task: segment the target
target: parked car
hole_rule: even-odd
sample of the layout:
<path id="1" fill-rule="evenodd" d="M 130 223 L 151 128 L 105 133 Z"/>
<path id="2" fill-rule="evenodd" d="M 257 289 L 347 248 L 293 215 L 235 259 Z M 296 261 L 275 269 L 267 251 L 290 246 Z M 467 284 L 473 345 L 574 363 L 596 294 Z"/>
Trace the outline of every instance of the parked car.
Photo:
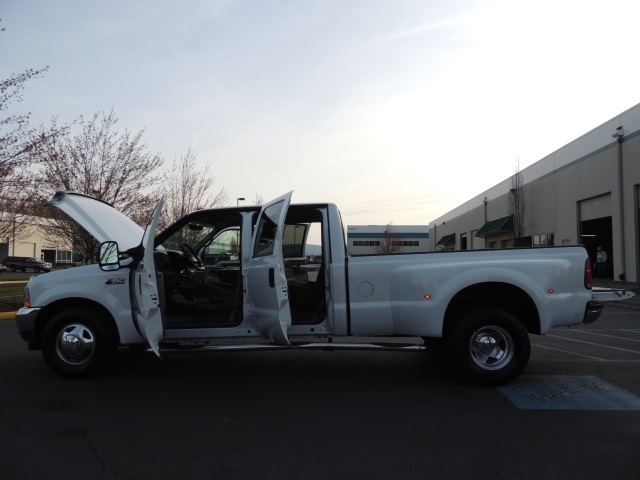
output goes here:
<path id="1" fill-rule="evenodd" d="M 44 272 L 49 272 L 52 268 L 52 264 L 50 263 L 34 257 L 27 257 L 9 256 L 2 261 L 3 265 L 9 268 L 10 272 L 15 272 L 18 270 L 24 272 L 28 269 L 32 269 L 35 273 Z"/>

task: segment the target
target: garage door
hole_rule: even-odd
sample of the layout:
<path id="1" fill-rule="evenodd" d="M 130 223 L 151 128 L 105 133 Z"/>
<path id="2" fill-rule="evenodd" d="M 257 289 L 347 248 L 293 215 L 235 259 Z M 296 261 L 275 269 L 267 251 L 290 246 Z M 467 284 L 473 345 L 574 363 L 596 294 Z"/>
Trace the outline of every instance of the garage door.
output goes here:
<path id="1" fill-rule="evenodd" d="M 611 203 L 611 193 L 586 200 L 580 202 L 580 220 L 584 221 L 608 217 L 612 216 Z"/>

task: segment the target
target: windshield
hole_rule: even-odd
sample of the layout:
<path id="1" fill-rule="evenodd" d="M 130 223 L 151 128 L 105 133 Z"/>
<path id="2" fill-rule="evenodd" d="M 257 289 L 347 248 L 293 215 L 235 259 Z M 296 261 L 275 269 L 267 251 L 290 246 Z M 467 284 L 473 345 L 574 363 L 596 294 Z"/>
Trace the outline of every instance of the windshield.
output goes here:
<path id="1" fill-rule="evenodd" d="M 215 226 L 206 224 L 201 222 L 190 222 L 185 225 L 176 231 L 159 245 L 157 249 L 164 250 L 181 250 L 181 245 L 186 244 L 195 251 L 198 251 L 206 242 L 212 238 L 213 234 L 216 230 Z"/>
<path id="2" fill-rule="evenodd" d="M 237 212 L 203 211 L 180 223 L 176 224 L 168 229 L 159 236 L 156 251 L 164 252 L 169 251 L 184 251 L 182 245 L 186 245 L 204 260 L 206 264 L 217 259 L 219 260 L 237 259 L 239 250 L 240 230 L 242 222 L 242 216 Z"/>

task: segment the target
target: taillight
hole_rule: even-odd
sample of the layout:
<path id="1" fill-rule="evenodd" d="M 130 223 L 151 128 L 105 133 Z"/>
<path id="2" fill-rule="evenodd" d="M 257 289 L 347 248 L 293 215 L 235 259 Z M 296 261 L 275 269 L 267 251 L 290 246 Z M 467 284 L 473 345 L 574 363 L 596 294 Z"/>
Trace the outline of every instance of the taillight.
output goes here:
<path id="1" fill-rule="evenodd" d="M 584 283 L 585 288 L 591 290 L 592 288 L 592 280 L 593 280 L 591 267 L 590 260 L 587 258 L 585 262 Z"/>

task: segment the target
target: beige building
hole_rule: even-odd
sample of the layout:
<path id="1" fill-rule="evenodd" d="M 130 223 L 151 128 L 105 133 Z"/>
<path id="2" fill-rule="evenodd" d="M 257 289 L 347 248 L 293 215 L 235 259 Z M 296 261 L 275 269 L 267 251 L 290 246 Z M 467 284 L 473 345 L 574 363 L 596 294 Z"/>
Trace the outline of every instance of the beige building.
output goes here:
<path id="1" fill-rule="evenodd" d="M 34 217 L 22 228 L 15 232 L 13 228 L 7 228 L 2 230 L 8 232 L 5 238 L 0 239 L 0 261 L 9 256 L 14 256 L 35 257 L 51 263 L 54 265 L 62 265 L 72 263 L 72 248 L 64 238 L 54 235 L 47 234 L 42 228 L 46 219 Z"/>
<path id="2" fill-rule="evenodd" d="M 608 121 L 530 166 L 522 170 L 525 209 L 524 234 L 518 241 L 519 245 L 541 246 L 584 244 L 593 262 L 599 245 L 608 253 L 605 276 L 615 280 L 640 281 L 639 222 L 640 196 L 640 103 Z M 507 248 L 514 246 L 513 217 L 509 205 L 512 186 L 512 179 L 507 179 L 435 220 L 429 223 L 429 251 L 495 248 Z"/>

